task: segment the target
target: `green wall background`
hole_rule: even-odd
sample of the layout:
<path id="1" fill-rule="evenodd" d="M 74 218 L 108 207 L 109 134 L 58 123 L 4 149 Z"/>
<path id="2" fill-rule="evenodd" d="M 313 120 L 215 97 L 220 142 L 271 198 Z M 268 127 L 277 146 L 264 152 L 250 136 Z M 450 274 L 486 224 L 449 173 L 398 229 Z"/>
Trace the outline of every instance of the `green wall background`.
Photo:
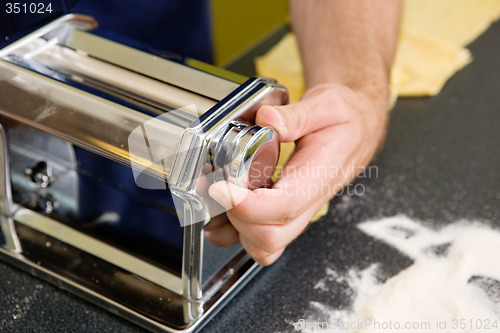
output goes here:
<path id="1" fill-rule="evenodd" d="M 287 0 L 255 0 L 251 1 L 239 0 L 211 0 L 212 12 L 213 32 L 215 59 L 216 65 L 222 65 L 226 64 L 239 55 L 286 21 L 288 9 Z"/>

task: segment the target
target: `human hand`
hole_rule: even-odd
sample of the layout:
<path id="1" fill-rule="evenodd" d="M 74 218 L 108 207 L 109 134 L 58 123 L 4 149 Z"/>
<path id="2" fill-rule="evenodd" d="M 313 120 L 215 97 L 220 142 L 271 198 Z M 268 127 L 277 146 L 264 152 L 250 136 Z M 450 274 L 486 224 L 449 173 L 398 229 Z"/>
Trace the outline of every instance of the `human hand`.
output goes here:
<path id="1" fill-rule="evenodd" d="M 315 212 L 363 170 L 374 156 L 385 135 L 388 105 L 387 93 L 372 93 L 365 90 L 356 90 L 343 85 L 327 83 L 316 86 L 306 92 L 300 102 L 284 106 L 263 106 L 257 112 L 256 123 L 261 126 L 272 126 L 278 131 L 282 142 L 296 141 L 296 150 L 282 171 L 279 178 L 272 188 L 262 188 L 251 191 L 226 182 L 219 182 L 212 185 L 209 190 L 209 195 L 227 209 L 226 213 L 230 223 L 222 220 L 209 224 L 206 228 L 207 237 L 213 244 L 226 247 L 233 246 L 239 241 L 254 260 L 262 265 L 270 265 L 280 257 L 287 245 L 295 239 L 306 228 Z"/>

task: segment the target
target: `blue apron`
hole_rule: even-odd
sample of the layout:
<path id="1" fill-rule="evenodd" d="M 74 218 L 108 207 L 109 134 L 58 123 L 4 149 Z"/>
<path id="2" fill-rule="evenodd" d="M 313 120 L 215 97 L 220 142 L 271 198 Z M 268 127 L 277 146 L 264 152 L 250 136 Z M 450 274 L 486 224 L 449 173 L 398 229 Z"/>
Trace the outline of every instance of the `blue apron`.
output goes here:
<path id="1" fill-rule="evenodd" d="M 37 0 L 38 8 L 33 7 L 28 3 L 20 2 L 20 6 L 12 7 L 15 1 L 8 1 L 2 2 L 0 10 L 0 46 L 3 46 L 39 27 L 67 13 L 78 13 L 93 16 L 99 23 L 99 27 L 94 33 L 136 48 L 170 52 L 211 63 L 213 59 L 210 24 L 210 13 L 208 0 Z M 11 7 L 6 7 L 9 2 Z"/>

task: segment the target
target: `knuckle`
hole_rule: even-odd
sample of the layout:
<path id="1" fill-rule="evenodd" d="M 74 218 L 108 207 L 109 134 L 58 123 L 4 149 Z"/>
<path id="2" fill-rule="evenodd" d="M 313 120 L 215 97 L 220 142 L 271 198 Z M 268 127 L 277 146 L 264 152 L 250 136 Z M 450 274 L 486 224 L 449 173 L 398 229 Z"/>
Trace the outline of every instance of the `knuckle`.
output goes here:
<path id="1" fill-rule="evenodd" d="M 273 226 L 269 228 L 262 234 L 261 233 L 260 242 L 258 246 L 260 249 L 268 254 L 275 252 L 283 247 L 283 232 L 280 227 Z"/>
<path id="2" fill-rule="evenodd" d="M 259 258 L 256 260 L 255 260 L 259 265 L 264 266 L 268 266 L 274 263 L 275 261 L 275 259 L 270 257 L 265 257 L 263 258 Z"/>
<path id="3" fill-rule="evenodd" d="M 273 258 L 274 256 L 271 254 L 264 251 L 260 249 L 255 248 L 250 251 L 247 251 L 254 261 L 263 266 L 267 266 L 271 264 L 275 261 Z"/>
<path id="4" fill-rule="evenodd" d="M 288 205 L 286 208 L 286 210 L 283 216 L 284 223 L 285 225 L 290 223 L 294 221 L 298 218 L 299 218 L 302 212 L 301 210 L 300 210 L 298 205 Z"/>
<path id="5" fill-rule="evenodd" d="M 309 126 L 309 120 L 313 117 L 308 117 L 308 113 L 306 109 L 301 105 L 294 110 L 296 112 L 291 112 L 290 115 L 291 118 L 296 130 L 300 133 L 304 133 Z"/>

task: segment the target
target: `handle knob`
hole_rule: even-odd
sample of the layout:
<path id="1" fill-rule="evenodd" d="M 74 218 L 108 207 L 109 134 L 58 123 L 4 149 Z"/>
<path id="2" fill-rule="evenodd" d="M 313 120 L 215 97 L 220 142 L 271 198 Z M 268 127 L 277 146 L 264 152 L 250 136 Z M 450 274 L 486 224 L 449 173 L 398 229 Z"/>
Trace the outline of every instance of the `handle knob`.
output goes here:
<path id="1" fill-rule="evenodd" d="M 268 185 L 276 168 L 280 151 L 280 141 L 278 133 L 272 127 L 262 127 L 250 124 L 244 121 L 233 121 L 229 125 L 219 144 L 216 155 L 215 163 L 218 167 L 223 168 L 225 179 L 239 186 L 250 189 L 254 189 Z"/>

